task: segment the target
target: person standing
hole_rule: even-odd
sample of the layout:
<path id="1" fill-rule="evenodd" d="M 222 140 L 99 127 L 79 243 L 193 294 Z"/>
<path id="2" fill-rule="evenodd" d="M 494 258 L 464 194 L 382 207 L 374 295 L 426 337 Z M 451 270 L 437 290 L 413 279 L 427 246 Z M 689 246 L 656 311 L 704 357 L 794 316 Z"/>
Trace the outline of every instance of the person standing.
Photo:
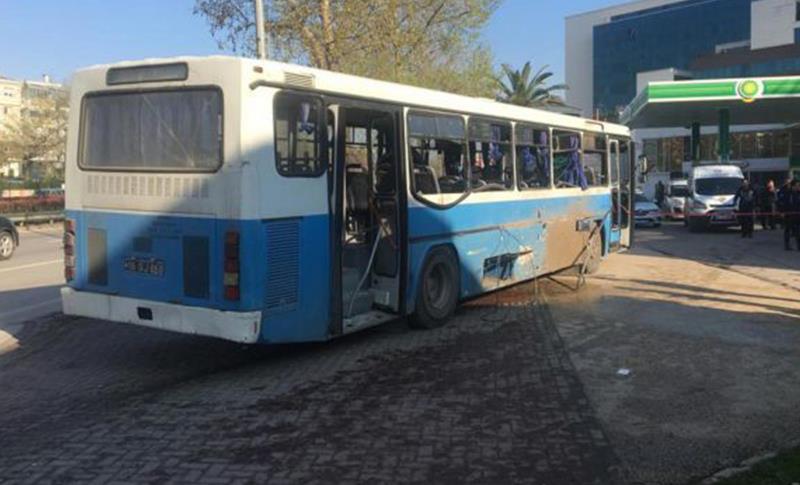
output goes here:
<path id="1" fill-rule="evenodd" d="M 744 179 L 734 198 L 734 206 L 737 206 L 738 219 L 741 226 L 741 236 L 744 238 L 752 238 L 754 227 L 754 212 L 756 205 L 756 197 L 755 192 L 751 186 L 749 180 Z"/>
<path id="2" fill-rule="evenodd" d="M 777 192 L 776 197 L 776 206 L 778 214 L 778 218 L 782 228 L 786 231 L 787 223 L 785 212 L 787 212 L 786 208 L 791 192 L 791 186 L 792 178 L 789 177 Z"/>
<path id="3" fill-rule="evenodd" d="M 763 230 L 776 230 L 775 206 L 777 193 L 776 195 L 775 185 L 773 180 L 769 180 L 760 195 L 760 219 Z"/>
<path id="4" fill-rule="evenodd" d="M 786 250 L 791 250 L 790 240 L 795 237 L 798 250 L 800 250 L 800 181 L 794 180 L 790 184 L 791 190 L 787 192 L 784 208 L 784 241 Z"/>
<path id="5" fill-rule="evenodd" d="M 659 180 L 655 187 L 655 193 L 656 203 L 660 208 L 664 209 L 664 204 L 666 188 L 665 184 Z"/>

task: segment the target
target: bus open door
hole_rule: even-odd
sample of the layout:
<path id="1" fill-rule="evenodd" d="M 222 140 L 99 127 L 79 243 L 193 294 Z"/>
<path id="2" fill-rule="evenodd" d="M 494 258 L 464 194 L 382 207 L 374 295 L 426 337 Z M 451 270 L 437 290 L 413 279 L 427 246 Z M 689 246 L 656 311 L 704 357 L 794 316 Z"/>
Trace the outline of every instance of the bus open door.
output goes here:
<path id="1" fill-rule="evenodd" d="M 631 218 L 634 188 L 634 171 L 632 167 L 633 160 L 630 140 L 611 139 L 609 143 L 611 169 L 612 199 L 611 228 L 609 240 L 609 250 L 614 251 L 622 251 L 631 247 L 632 237 L 632 229 Z"/>

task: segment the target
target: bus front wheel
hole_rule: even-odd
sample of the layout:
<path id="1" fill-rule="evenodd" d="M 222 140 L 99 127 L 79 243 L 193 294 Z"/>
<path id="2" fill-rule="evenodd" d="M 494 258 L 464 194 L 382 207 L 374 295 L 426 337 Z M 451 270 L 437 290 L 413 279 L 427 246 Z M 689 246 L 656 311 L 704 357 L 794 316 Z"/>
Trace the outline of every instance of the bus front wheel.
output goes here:
<path id="1" fill-rule="evenodd" d="M 439 247 L 432 250 L 428 255 L 422 269 L 417 294 L 415 310 L 410 319 L 410 324 L 413 328 L 426 329 L 432 329 L 442 326 L 453 314 L 457 306 L 459 294 L 459 273 L 457 259 L 453 250 L 447 247 Z"/>

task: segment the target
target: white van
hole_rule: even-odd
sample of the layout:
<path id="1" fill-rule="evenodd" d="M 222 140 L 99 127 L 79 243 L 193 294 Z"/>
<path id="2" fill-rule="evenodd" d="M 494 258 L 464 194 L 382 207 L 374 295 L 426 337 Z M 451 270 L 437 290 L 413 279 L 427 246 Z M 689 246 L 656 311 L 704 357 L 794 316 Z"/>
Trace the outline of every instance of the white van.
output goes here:
<path id="1" fill-rule="evenodd" d="M 744 177 L 740 167 L 728 164 L 729 165 L 709 165 L 694 167 L 690 175 L 688 183 L 688 193 L 685 205 L 686 214 L 685 223 L 691 231 L 698 231 L 712 226 L 723 227 L 738 225 L 734 203 L 735 194 L 740 187 Z"/>
<path id="2" fill-rule="evenodd" d="M 675 220 L 679 220 L 684 219 L 685 211 L 685 206 L 686 200 L 689 194 L 688 179 L 679 179 L 677 180 L 672 180 L 667 184 L 664 202 L 664 210 L 668 218 Z"/>

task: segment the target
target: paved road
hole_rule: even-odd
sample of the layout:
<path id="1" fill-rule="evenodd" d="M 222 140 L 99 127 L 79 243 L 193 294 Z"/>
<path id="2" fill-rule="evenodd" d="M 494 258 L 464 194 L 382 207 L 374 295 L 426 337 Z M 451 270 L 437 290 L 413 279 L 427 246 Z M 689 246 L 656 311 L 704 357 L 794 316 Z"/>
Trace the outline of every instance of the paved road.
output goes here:
<path id="1" fill-rule="evenodd" d="M 0 332 L 17 327 L 22 322 L 58 311 L 60 307 L 59 288 L 63 281 L 62 226 L 34 226 L 29 229 L 20 229 L 20 245 L 12 259 L 0 262 Z"/>
<path id="2" fill-rule="evenodd" d="M 691 234 L 680 225 L 668 224 L 660 230 L 639 230 L 636 250 L 614 259 L 581 292 L 554 291 L 548 296 L 554 319 L 589 396 L 623 466 L 626 483 L 686 483 L 736 465 L 749 458 L 796 444 L 800 438 L 800 285 L 800 251 L 785 252 L 779 232 L 756 232 L 754 240 L 742 239 L 733 231 Z M 628 378 L 616 374 L 621 367 L 631 370 Z"/>
<path id="3" fill-rule="evenodd" d="M 15 333 L 20 348 L 0 356 L 0 483 L 50 482 L 309 483 L 686 483 L 766 450 L 779 448 L 800 435 L 800 301 L 790 284 L 798 252 L 783 254 L 777 234 L 757 233 L 755 242 L 744 242 L 732 234 L 687 235 L 679 226 L 667 226 L 661 230 L 641 232 L 637 250 L 610 258 L 600 274 L 577 292 L 561 286 L 575 281 L 567 276 L 537 287 L 547 303 L 530 305 L 537 286 L 524 285 L 486 297 L 462 308 L 452 323 L 436 331 L 416 332 L 397 322 L 327 344 L 256 348 L 80 318 L 52 317 L 31 322 Z M 627 378 L 616 374 L 621 367 L 633 371 Z"/>

